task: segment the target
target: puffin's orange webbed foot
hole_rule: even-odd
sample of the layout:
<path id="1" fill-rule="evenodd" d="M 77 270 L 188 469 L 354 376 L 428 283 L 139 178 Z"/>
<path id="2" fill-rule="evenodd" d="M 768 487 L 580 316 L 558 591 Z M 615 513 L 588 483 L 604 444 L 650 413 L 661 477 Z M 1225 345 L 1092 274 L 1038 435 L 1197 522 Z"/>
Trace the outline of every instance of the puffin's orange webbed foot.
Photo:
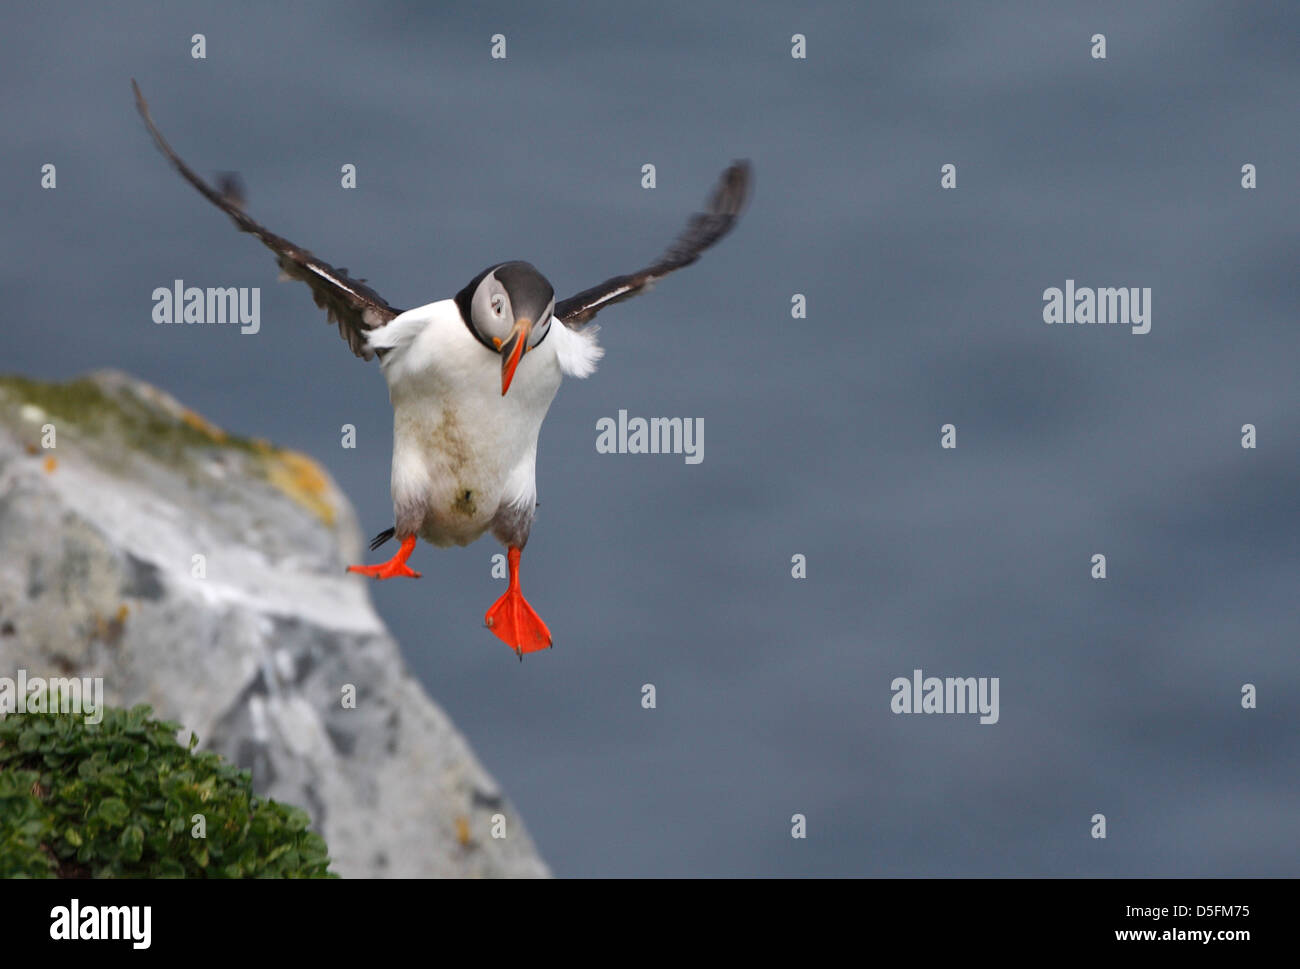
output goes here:
<path id="1" fill-rule="evenodd" d="M 417 538 L 413 535 L 404 539 L 398 552 L 387 562 L 375 565 L 352 565 L 346 570 L 350 573 L 358 573 L 381 580 L 401 576 L 415 578 L 421 578 L 421 573 L 414 571 L 406 565 L 406 561 L 413 552 Z"/>
<path id="2" fill-rule="evenodd" d="M 516 652 L 522 660 L 523 654 L 552 647 L 552 638 L 547 626 L 524 598 L 520 590 L 518 575 L 520 549 L 510 547 L 508 554 L 510 573 L 508 589 L 485 614 L 485 623 L 489 629 Z"/>

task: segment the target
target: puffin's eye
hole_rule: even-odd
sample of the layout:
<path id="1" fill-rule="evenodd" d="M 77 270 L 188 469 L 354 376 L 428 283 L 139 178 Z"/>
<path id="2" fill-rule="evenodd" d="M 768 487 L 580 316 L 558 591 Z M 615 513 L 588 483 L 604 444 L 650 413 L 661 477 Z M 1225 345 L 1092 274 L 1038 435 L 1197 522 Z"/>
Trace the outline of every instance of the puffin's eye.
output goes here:
<path id="1" fill-rule="evenodd" d="M 505 300 L 504 296 L 500 294 L 497 294 L 492 297 L 491 304 L 493 311 L 497 317 L 502 317 L 504 310 Z"/>

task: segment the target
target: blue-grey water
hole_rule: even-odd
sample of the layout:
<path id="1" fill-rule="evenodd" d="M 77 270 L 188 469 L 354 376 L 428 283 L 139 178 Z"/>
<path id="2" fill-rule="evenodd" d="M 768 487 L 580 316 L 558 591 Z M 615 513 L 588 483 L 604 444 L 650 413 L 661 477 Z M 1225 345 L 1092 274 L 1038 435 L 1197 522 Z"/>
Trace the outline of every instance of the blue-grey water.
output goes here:
<path id="1" fill-rule="evenodd" d="M 607 357 L 591 380 L 565 382 L 542 432 L 538 470 L 542 508 L 524 559 L 523 588 L 555 634 L 556 649 L 520 662 L 480 624 L 504 584 L 490 576 L 494 542 L 415 554 L 424 579 L 377 584 L 373 594 L 418 676 L 464 730 L 559 874 L 1300 874 L 1298 531 L 1300 496 L 1297 291 L 1298 9 L 1290 3 L 888 4 L 649 4 L 48 4 L 9 10 L 0 46 L 2 369 L 53 379 L 116 366 L 164 387 L 219 425 L 311 453 L 342 483 L 370 532 L 389 526 L 390 410 L 379 369 L 353 359 L 299 283 L 276 285 L 274 260 L 170 171 L 135 116 L 128 79 L 138 77 L 165 135 L 200 172 L 241 171 L 255 218 L 368 280 L 399 308 L 449 296 L 490 262 L 529 259 L 566 295 L 656 256 L 731 158 L 753 159 L 756 197 L 737 231 L 696 265 L 599 317 Z M 153 324 L 151 291 L 178 278 L 191 285 L 262 287 L 261 330 Z M 999 678 L 999 718 L 891 713 L 891 680 L 912 674 Z M 1151 288 L 1151 329 L 1043 323 L 1043 290 L 1077 286 Z M 627 414 L 703 419 L 705 459 L 596 452 L 596 421 Z M 40 189 L 43 164 L 56 164 L 57 189 Z M 339 446 L 343 423 L 359 429 L 354 451 Z M 792 34 L 807 36 L 806 59 L 791 58 Z M 956 165 L 956 189 L 940 188 L 942 165 Z M 495 33 L 507 36 L 507 58 L 489 56 Z M 955 425 L 957 448 L 940 448 L 942 425 Z M 1242 709 L 1243 684 L 1257 688 L 1257 709 Z M 807 318 L 791 318 L 793 294 L 806 296 Z M 805 815 L 807 838 L 791 838 L 792 815 Z M 357 166 L 356 190 L 339 184 L 346 163 Z M 645 163 L 656 165 L 657 188 L 640 186 Z M 191 57 L 193 34 L 205 34 L 206 59 Z M 1255 425 L 1258 447 L 1242 448 L 1243 424 Z M 657 708 L 642 708 L 642 685 L 655 685 Z"/>

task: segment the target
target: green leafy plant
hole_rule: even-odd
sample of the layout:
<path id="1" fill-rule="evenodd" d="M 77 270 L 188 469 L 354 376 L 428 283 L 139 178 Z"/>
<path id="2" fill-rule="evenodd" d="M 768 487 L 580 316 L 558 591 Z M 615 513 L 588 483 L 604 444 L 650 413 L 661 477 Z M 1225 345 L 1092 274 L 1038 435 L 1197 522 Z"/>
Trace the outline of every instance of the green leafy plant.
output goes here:
<path id="1" fill-rule="evenodd" d="M 83 714 L 11 714 L 0 719 L 0 877 L 330 877 L 326 845 L 320 836 L 308 830 L 309 819 L 303 810 L 253 796 L 250 775 L 209 752 L 194 752 L 195 737 L 186 748 L 176 741 L 178 724 L 151 719 L 151 708 L 141 705 L 128 710 L 107 708 L 100 724 L 85 724 Z"/>

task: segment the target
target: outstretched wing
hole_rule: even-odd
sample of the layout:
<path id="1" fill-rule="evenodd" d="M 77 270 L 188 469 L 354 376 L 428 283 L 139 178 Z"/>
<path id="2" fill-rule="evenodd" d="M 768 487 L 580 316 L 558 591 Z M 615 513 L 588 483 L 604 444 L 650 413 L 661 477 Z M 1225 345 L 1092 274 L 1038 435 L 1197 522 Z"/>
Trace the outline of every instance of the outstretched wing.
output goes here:
<path id="1" fill-rule="evenodd" d="M 669 273 L 695 262 L 703 252 L 727 234 L 736 223 L 749 197 L 752 185 L 752 172 L 748 161 L 736 161 L 723 172 L 707 204 L 706 210 L 693 215 L 685 229 L 663 255 L 653 264 L 635 273 L 617 276 L 557 303 L 552 313 L 573 329 L 588 321 L 606 306 L 635 296 Z"/>
<path id="2" fill-rule="evenodd" d="M 268 231 L 243 211 L 241 195 L 234 180 L 223 181 L 222 191 L 216 190 L 200 177 L 173 151 L 152 120 L 148 106 L 136 82 L 132 80 L 137 107 L 155 142 L 179 173 L 206 198 L 225 212 L 242 231 L 253 234 L 275 253 L 282 271 L 286 276 L 308 283 L 317 306 L 327 311 L 329 319 L 338 325 L 339 331 L 357 356 L 369 360 L 375 353 L 367 344 L 366 332 L 382 326 L 402 312 L 392 307 L 364 282 L 350 278 L 346 272 L 317 259 L 312 253 Z"/>

